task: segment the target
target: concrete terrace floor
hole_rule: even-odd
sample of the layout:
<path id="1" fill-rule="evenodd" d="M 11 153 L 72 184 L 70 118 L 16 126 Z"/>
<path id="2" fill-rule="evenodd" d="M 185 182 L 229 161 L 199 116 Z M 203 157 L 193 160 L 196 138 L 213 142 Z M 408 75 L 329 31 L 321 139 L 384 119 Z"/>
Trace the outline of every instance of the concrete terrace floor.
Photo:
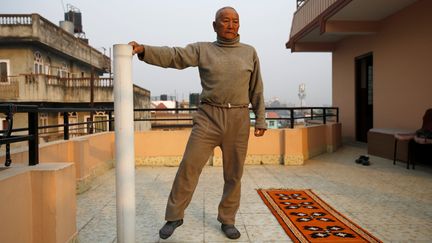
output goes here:
<path id="1" fill-rule="evenodd" d="M 336 152 L 325 154 L 306 161 L 303 166 L 261 165 L 245 166 L 243 181 L 241 205 L 237 218 L 236 225 L 242 234 L 241 238 L 233 242 L 291 242 L 288 237 L 256 192 L 256 188 L 282 188 L 311 189 L 329 204 L 347 217 L 385 242 L 432 242 L 432 166 L 417 166 L 415 170 L 407 170 L 404 163 L 393 164 L 391 160 L 371 156 L 371 166 L 362 166 L 353 161 L 360 155 L 366 153 L 366 149 L 358 146 L 344 146 Z M 221 167 L 204 167 L 204 169 L 192 201 L 186 213 L 183 225 L 167 240 L 159 240 L 158 231 L 164 223 L 164 214 L 166 202 L 177 167 L 137 167 L 136 172 L 136 242 L 230 242 L 220 230 L 220 225 L 216 219 L 218 205 L 222 191 L 223 180 Z M 113 169 L 96 179 L 92 184 L 91 189 L 77 197 L 77 226 L 79 233 L 78 238 L 81 243 L 93 243 L 116 242 L 115 170 Z"/>

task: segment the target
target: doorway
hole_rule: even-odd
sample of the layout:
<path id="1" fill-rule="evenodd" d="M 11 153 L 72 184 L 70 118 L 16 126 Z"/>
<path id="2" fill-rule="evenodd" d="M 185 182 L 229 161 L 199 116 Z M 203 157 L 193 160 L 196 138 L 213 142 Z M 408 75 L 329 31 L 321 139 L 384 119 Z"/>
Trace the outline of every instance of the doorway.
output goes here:
<path id="1" fill-rule="evenodd" d="M 362 142 L 367 142 L 367 133 L 373 126 L 373 53 L 369 53 L 355 58 L 355 84 L 356 128 L 356 140 Z"/>

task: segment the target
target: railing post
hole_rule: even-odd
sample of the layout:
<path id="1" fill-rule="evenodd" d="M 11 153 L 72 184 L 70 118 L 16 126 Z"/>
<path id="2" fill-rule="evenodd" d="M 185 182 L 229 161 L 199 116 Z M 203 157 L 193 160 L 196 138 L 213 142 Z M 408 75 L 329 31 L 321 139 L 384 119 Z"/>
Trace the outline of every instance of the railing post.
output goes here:
<path id="1" fill-rule="evenodd" d="M 109 111 L 108 113 L 109 127 L 109 131 L 114 131 L 114 128 L 112 118 L 113 118 L 112 115 L 112 111 Z"/>
<path id="2" fill-rule="evenodd" d="M 69 125 L 68 112 L 63 112 L 63 124 L 64 136 L 64 140 L 69 140 Z"/>
<path id="3" fill-rule="evenodd" d="M 94 106 L 94 80 L 95 82 L 94 75 L 94 70 L 93 65 L 91 69 L 90 84 L 90 107 L 93 108 Z M 90 119 L 92 123 L 90 123 L 90 128 L 89 133 L 92 134 L 95 132 L 94 129 L 95 126 L 94 121 L 94 110 L 90 112 Z"/>
<path id="4" fill-rule="evenodd" d="M 28 113 L 28 123 L 29 133 L 32 137 L 29 141 L 28 143 L 29 147 L 29 165 L 31 166 L 36 165 L 39 163 L 38 144 L 39 137 L 38 136 L 38 111 L 36 110 Z"/>
<path id="5" fill-rule="evenodd" d="M 8 125 L 7 134 L 6 132 L 5 137 L 10 137 L 12 133 L 13 125 L 13 114 L 15 110 L 15 106 L 11 105 L 9 105 L 9 110 L 8 110 L 6 118 Z M 6 145 L 6 155 L 5 166 L 10 166 L 10 165 L 12 162 L 10 154 L 10 145 L 8 142 Z"/>
<path id="6" fill-rule="evenodd" d="M 94 113 L 92 110 L 90 113 L 90 123 L 87 124 L 88 128 L 88 132 L 89 134 L 93 134 L 94 132 Z"/>
<path id="7" fill-rule="evenodd" d="M 339 109 L 337 106 L 336 111 L 336 122 L 339 123 Z"/>
<path id="8" fill-rule="evenodd" d="M 290 108 L 289 111 L 290 109 L 290 128 L 294 128 L 294 109 Z"/>
<path id="9" fill-rule="evenodd" d="M 326 108 L 323 108 L 323 124 L 326 124 Z"/>
<path id="10" fill-rule="evenodd" d="M 115 144 L 116 182 L 116 199 L 117 231 L 117 242 L 122 243 L 130 243 L 135 242 L 135 164 L 134 141 L 134 118 L 133 95 L 132 70 L 132 46 L 125 44 L 114 45 L 114 102 L 115 124 Z"/>
<path id="11" fill-rule="evenodd" d="M 313 108 L 312 107 L 310 111 L 311 113 L 311 117 L 310 115 L 312 121 L 313 119 Z"/>

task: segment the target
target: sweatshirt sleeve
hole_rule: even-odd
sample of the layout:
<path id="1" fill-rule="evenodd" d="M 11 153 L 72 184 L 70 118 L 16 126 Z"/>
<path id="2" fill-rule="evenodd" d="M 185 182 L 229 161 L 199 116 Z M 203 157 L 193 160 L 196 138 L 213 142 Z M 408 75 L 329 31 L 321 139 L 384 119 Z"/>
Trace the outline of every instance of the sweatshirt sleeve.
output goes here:
<path id="1" fill-rule="evenodd" d="M 255 51 L 254 56 L 254 69 L 251 76 L 249 87 L 249 96 L 253 111 L 254 111 L 256 118 L 255 128 L 268 129 L 265 120 L 265 106 L 263 94 L 263 84 L 261 76 L 260 65 L 258 56 Z"/>
<path id="2" fill-rule="evenodd" d="M 144 53 L 139 54 L 138 57 L 141 60 L 149 64 L 167 68 L 183 69 L 189 67 L 193 67 L 198 66 L 199 60 L 199 47 L 198 43 L 193 43 L 195 44 L 190 44 L 185 47 L 158 47 L 154 46 L 144 45 Z"/>

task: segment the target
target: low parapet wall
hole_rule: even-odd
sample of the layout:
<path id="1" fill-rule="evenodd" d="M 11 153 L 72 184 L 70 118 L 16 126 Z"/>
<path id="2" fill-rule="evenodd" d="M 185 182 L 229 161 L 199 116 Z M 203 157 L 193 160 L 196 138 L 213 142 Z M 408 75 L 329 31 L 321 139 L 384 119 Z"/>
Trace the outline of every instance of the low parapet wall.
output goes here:
<path id="1" fill-rule="evenodd" d="M 263 137 L 255 137 L 251 128 L 247 155 L 245 164 L 269 164 L 300 165 L 310 158 L 323 153 L 335 151 L 341 144 L 341 124 L 333 124 L 319 125 L 289 129 L 269 129 Z M 106 132 L 81 137 L 66 141 L 60 141 L 43 144 L 39 148 L 40 163 L 55 162 L 61 161 L 74 163 L 78 192 L 84 191 L 91 180 L 102 172 L 114 166 L 115 151 L 115 137 L 113 132 Z M 136 165 L 153 166 L 179 166 L 190 133 L 190 129 L 171 131 L 144 131 L 135 133 L 135 151 Z M 222 155 L 220 148 L 216 148 L 213 154 L 209 158 L 208 165 L 218 166 L 222 165 Z M 27 151 L 12 153 L 12 163 L 21 163 L 28 160 Z M 0 157 L 0 161 L 4 161 L 4 157 Z"/>
<path id="2" fill-rule="evenodd" d="M 255 137 L 251 128 L 247 156 L 245 164 L 269 164 L 300 165 L 310 158 L 323 153 L 335 151 L 341 144 L 341 124 L 332 124 L 320 125 L 290 129 L 269 129 L 263 137 Z M 139 132 L 135 133 L 135 150 L 136 164 L 141 165 L 172 166 L 178 166 L 181 160 L 190 132 L 190 130 L 182 130 L 178 131 L 155 131 Z M 217 147 L 214 152 L 209 158 L 208 165 L 218 166 L 222 165 L 222 151 Z"/>
<path id="3" fill-rule="evenodd" d="M 66 141 L 53 142 L 41 145 L 39 150 L 40 164 L 33 166 L 27 166 L 28 160 L 27 151 L 16 152 L 12 154 L 13 163 L 10 168 L 0 170 L 0 206 L 0 226 L 3 232 L 0 236 L 0 242 L 73 242 L 76 237 L 76 194 L 85 190 L 92 179 L 103 171 L 113 166 L 114 150 L 114 132 L 107 132 L 82 137 Z M 335 151 L 341 144 L 341 124 L 328 124 L 308 127 L 289 129 L 268 130 L 264 137 L 254 137 L 251 128 L 246 164 L 269 164 L 302 165 L 305 160 L 322 153 Z M 179 131 L 148 131 L 135 133 L 135 156 L 137 165 L 166 166 L 178 166 L 180 162 L 191 130 L 181 130 Z M 218 166 L 222 165 L 222 153 L 217 147 L 208 160 L 209 165 Z M 3 156 L 0 161 L 5 161 Z"/>
<path id="4" fill-rule="evenodd" d="M 113 167 L 114 141 L 114 132 L 104 132 L 80 137 L 69 140 L 66 140 L 51 142 L 40 145 L 39 150 L 39 161 L 41 164 L 46 163 L 57 163 L 60 161 L 65 162 L 74 163 L 75 167 L 75 175 L 77 188 L 77 192 L 80 193 L 86 190 L 89 184 L 94 177 Z M 28 151 L 20 151 L 11 153 L 12 164 L 23 164 L 28 163 Z M 4 161 L 4 156 L 0 157 L 0 161 Z"/>
<path id="5" fill-rule="evenodd" d="M 39 242 L 44 243 L 67 242 L 74 242 L 77 234 L 76 223 L 76 196 L 75 192 L 74 167 L 72 163 L 45 163 L 34 166 L 11 165 L 12 167 L 5 169 L 0 172 L 0 215 L 0 225 L 1 231 L 0 238 L 0 242 L 18 242 L 22 243 Z"/>

